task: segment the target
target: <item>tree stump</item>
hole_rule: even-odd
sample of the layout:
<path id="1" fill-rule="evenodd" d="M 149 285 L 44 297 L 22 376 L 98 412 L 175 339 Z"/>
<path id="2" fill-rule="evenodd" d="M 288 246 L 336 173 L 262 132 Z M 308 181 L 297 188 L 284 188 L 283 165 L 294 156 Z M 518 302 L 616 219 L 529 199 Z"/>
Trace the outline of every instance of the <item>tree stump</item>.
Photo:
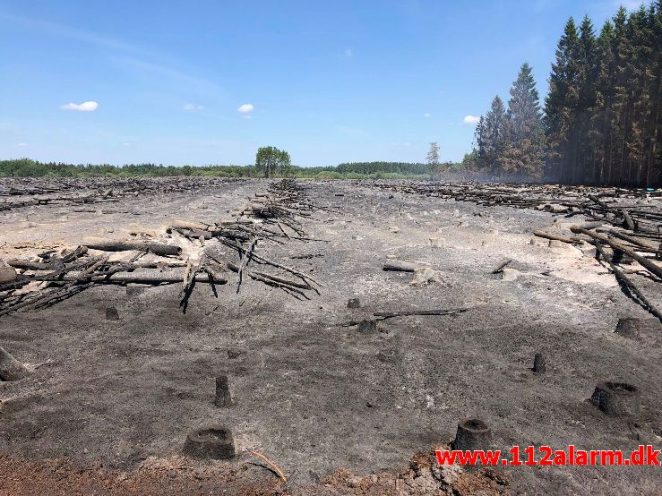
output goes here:
<path id="1" fill-rule="evenodd" d="M 362 320 L 358 325 L 358 331 L 364 333 L 373 333 L 377 332 L 378 328 L 378 324 L 376 320 Z"/>
<path id="2" fill-rule="evenodd" d="M 229 407 L 233 403 L 229 387 L 229 382 L 227 376 L 223 375 L 223 376 L 216 377 L 215 384 L 216 384 L 215 395 L 215 399 L 214 404 L 218 407 Z"/>
<path id="3" fill-rule="evenodd" d="M 455 439 L 451 444 L 452 449 L 459 450 L 467 450 L 488 449 L 491 441 L 491 431 L 487 425 L 479 419 L 470 418 L 459 422 Z"/>
<path id="4" fill-rule="evenodd" d="M 624 337 L 635 339 L 639 337 L 642 324 L 642 320 L 637 318 L 620 318 L 616 326 L 615 332 L 620 335 Z"/>
<path id="5" fill-rule="evenodd" d="M 534 357 L 534 361 L 532 369 L 533 372 L 537 374 L 541 374 L 546 372 L 546 362 L 545 357 L 541 354 L 543 353 L 536 353 Z"/>
<path id="6" fill-rule="evenodd" d="M 221 426 L 211 426 L 193 431 L 187 436 L 184 447 L 184 453 L 194 458 L 222 460 L 223 459 L 232 459 L 236 454 L 233 437 L 231 432 L 228 428 Z"/>
<path id="7" fill-rule="evenodd" d="M 10 283 L 15 281 L 18 277 L 16 270 L 12 267 L 8 265 L 0 258 L 0 284 Z"/>
<path id="8" fill-rule="evenodd" d="M 607 415 L 615 417 L 630 417 L 635 418 L 639 415 L 640 407 L 640 393 L 638 387 L 622 382 L 605 382 L 597 385 L 591 399 L 592 403 Z"/>
<path id="9" fill-rule="evenodd" d="M 360 308 L 361 306 L 361 304 L 359 298 L 351 298 L 353 299 L 349 299 L 347 303 L 347 308 L 354 309 Z"/>
<path id="10" fill-rule="evenodd" d="M 120 319 L 119 316 L 118 310 L 114 307 L 107 307 L 106 310 L 105 314 L 106 316 L 106 320 L 118 321 Z"/>
<path id="11" fill-rule="evenodd" d="M 20 379 L 28 375 L 29 371 L 22 363 L 17 360 L 8 352 L 4 348 L 0 347 L 0 379 L 4 381 L 11 381 Z"/>

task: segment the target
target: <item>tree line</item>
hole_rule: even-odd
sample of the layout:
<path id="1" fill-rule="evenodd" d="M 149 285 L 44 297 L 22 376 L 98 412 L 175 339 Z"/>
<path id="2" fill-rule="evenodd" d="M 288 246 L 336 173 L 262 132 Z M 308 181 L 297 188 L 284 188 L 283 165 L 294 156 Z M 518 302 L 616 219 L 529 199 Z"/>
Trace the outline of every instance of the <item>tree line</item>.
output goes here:
<path id="1" fill-rule="evenodd" d="M 525 63 L 510 91 L 507 107 L 499 96 L 495 97 L 489 111 L 478 123 L 475 136 L 476 148 L 473 158 L 475 166 L 499 176 L 522 176 L 574 184 L 582 184 L 653 187 L 662 185 L 662 0 L 657 0 L 649 6 L 644 6 L 629 14 L 622 6 L 613 18 L 607 21 L 597 36 L 590 18 L 585 17 L 579 26 L 570 17 L 559 42 L 549 81 L 549 91 L 542 110 L 530 67 Z"/>
<path id="2" fill-rule="evenodd" d="M 361 162 L 341 163 L 334 169 L 340 173 L 372 174 L 383 173 L 419 175 L 424 175 L 429 174 L 430 168 L 427 164 L 421 163 L 387 162 L 383 161 L 376 161 L 372 162 Z"/>
<path id="3" fill-rule="evenodd" d="M 304 178 L 318 178 L 322 179 L 410 177 L 429 175 L 429 167 L 424 164 L 393 163 L 389 162 L 346 163 L 336 166 L 302 167 L 289 164 L 289 157 L 282 150 L 272 149 L 257 154 L 255 165 L 237 165 L 175 166 L 148 163 L 144 164 L 129 164 L 121 166 L 106 164 L 71 164 L 52 162 L 47 163 L 28 159 L 0 160 L 0 177 L 90 177 L 95 176 L 136 177 L 197 176 L 220 177 L 256 177 L 289 175 Z"/>

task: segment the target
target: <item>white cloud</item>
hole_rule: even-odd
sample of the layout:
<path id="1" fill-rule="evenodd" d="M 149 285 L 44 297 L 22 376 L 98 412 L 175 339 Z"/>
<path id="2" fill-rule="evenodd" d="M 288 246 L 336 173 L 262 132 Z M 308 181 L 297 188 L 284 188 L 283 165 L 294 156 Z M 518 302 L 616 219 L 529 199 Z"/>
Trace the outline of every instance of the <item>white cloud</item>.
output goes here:
<path id="1" fill-rule="evenodd" d="M 66 110 L 86 112 L 90 112 L 95 111 L 98 107 L 98 103 L 95 101 L 86 101 L 80 104 L 72 103 L 68 103 L 61 106 L 61 109 Z"/>
<path id="2" fill-rule="evenodd" d="M 24 142 L 20 142 L 15 146 L 20 147 L 26 147 L 27 145 L 28 144 Z"/>
<path id="3" fill-rule="evenodd" d="M 431 113 L 424 113 L 424 115 L 422 115 L 426 118 L 430 118 L 431 117 Z"/>
<path id="4" fill-rule="evenodd" d="M 204 110 L 206 108 L 202 105 L 191 103 L 189 103 L 183 106 L 183 110 L 187 112 L 196 112 Z"/>
<path id="5" fill-rule="evenodd" d="M 240 105 L 237 109 L 237 111 L 245 118 L 251 118 L 251 114 L 255 108 L 253 104 L 248 103 Z"/>
<path id="6" fill-rule="evenodd" d="M 352 48 L 346 48 L 343 53 L 344 53 L 345 57 L 351 57 L 353 56 L 353 52 Z"/>
<path id="7" fill-rule="evenodd" d="M 469 114 L 465 116 L 463 120 L 464 124 L 467 124 L 474 125 L 478 123 L 480 119 L 480 117 Z"/>

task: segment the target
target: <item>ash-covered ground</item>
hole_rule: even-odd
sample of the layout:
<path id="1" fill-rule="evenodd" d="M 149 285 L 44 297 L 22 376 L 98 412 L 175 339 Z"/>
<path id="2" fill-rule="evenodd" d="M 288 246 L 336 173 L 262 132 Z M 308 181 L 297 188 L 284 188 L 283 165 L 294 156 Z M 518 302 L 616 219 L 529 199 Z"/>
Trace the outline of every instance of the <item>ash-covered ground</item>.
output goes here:
<path id="1" fill-rule="evenodd" d="M 467 416 L 481 419 L 491 427 L 493 448 L 508 450 L 512 445 L 632 450 L 645 443 L 662 447 L 661 328 L 659 321 L 622 293 L 613 275 L 591 256 L 589 244 L 577 247 L 532 236 L 535 228 L 563 234 L 583 217 L 568 218 L 541 211 L 475 204 L 393 192 L 350 181 L 302 182 L 311 201 L 319 206 L 303 223 L 308 236 L 319 241 L 259 244 L 257 252 L 315 277 L 322 285 L 319 295 L 303 301 L 255 281 L 244 281 L 238 295 L 232 275 L 215 298 L 209 286 L 198 284 L 184 315 L 178 305 L 179 285 L 151 287 L 96 286 L 47 309 L 0 316 L 0 345 L 35 370 L 25 379 L 0 383 L 0 465 L 6 468 L 0 491 L 26 494 L 67 479 L 62 471 L 37 470 L 33 465 L 49 458 L 119 472 L 102 490 L 140 494 L 140 474 L 161 467 L 167 472 L 162 485 L 143 487 L 144 494 L 169 492 L 249 494 L 240 481 L 262 484 L 263 494 L 424 494 L 445 489 L 414 485 L 411 480 L 372 493 L 359 477 L 407 469 L 412 454 L 452 442 L 458 422 Z M 254 193 L 267 189 L 267 181 L 218 182 L 192 191 L 124 196 L 108 206 L 32 205 L 0 213 L 0 258 L 28 257 L 48 249 L 75 248 L 86 235 L 122 240 L 138 232 L 158 232 L 176 218 L 211 223 L 240 211 Z M 485 491 L 530 494 L 655 494 L 662 485 L 660 467 L 523 467 L 497 468 L 508 484 L 486 486 Z M 243 455 L 235 461 L 196 462 L 181 455 L 186 436 L 193 428 L 219 423 L 231 428 L 239 452 L 258 451 L 277 463 L 289 478 L 286 486 L 274 486 L 275 476 Z M 635 420 L 609 417 L 588 401 L 598 383 L 611 380 L 637 385 L 641 393 L 641 415 Z M 377 329 L 365 331 L 341 324 L 369 318 L 374 312 L 468 308 L 458 315 L 394 317 L 378 323 Z M 412 285 L 413 273 L 382 271 L 385 261 L 408 261 L 429 269 L 430 282 Z M 227 409 L 214 406 L 214 380 L 227 374 L 235 404 Z M 619 317 L 646 320 L 637 338 L 614 333 Z M 638 285 L 660 307 L 659 284 L 635 274 Z M 546 356 L 547 372 L 535 375 L 531 370 L 535 353 Z M 333 474 L 342 467 L 356 474 L 340 483 Z M 201 468 L 213 471 L 182 481 L 181 476 Z M 116 307 L 120 320 L 106 320 L 106 308 Z M 513 259 L 501 274 L 490 274 L 505 259 Z M 360 298 L 361 309 L 346 308 L 349 298 Z M 70 484 L 89 490 L 78 478 Z M 224 470 L 224 479 L 211 469 Z"/>

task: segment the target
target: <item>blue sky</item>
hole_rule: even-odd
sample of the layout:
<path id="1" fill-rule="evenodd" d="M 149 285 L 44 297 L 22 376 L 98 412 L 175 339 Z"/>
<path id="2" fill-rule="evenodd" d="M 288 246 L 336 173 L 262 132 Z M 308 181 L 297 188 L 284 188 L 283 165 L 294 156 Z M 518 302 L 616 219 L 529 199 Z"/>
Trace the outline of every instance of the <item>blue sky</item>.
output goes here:
<path id="1" fill-rule="evenodd" d="M 540 92 L 544 96 L 555 47 L 568 16 L 590 15 L 597 30 L 621 3 L 633 9 L 640 1 L 576 0 L 467 1 L 417 0 L 252 1 L 192 0 L 185 1 L 0 0 L 0 158 L 28 157 L 40 160 L 82 163 L 247 164 L 253 162 L 257 146 L 272 145 L 288 150 L 298 165 L 331 165 L 347 161 L 423 161 L 430 141 L 440 142 L 442 160 L 459 160 L 471 147 L 474 129 L 473 117 L 485 112 L 496 93 L 505 98 L 522 62 L 532 64 Z"/>

